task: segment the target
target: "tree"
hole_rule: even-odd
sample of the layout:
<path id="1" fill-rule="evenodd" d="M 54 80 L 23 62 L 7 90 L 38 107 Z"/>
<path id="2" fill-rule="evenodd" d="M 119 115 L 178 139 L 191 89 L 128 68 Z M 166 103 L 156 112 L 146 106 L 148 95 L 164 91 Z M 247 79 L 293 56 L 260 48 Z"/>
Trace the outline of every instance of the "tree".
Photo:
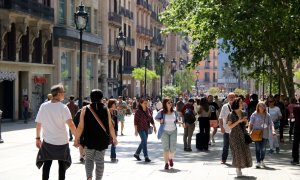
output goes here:
<path id="1" fill-rule="evenodd" d="M 134 68 L 134 70 L 132 72 L 132 77 L 136 79 L 137 80 L 143 81 L 144 85 L 145 83 L 145 67 L 141 67 L 143 68 Z M 158 79 L 160 76 L 155 73 L 155 71 L 149 70 L 147 67 L 146 70 L 146 75 L 147 83 L 149 83 L 154 79 Z"/>
<path id="2" fill-rule="evenodd" d="M 177 97 L 180 93 L 180 91 L 178 87 L 172 86 L 164 86 L 163 89 L 163 97 L 169 97 L 173 99 L 173 98 Z"/>
<path id="3" fill-rule="evenodd" d="M 175 74 L 174 81 L 175 79 L 175 84 L 181 92 L 183 92 L 187 90 L 190 92 L 192 91 L 192 86 L 196 85 L 195 84 L 194 75 L 193 73 L 190 69 L 186 68 L 185 69 L 177 71 Z"/>
<path id="4" fill-rule="evenodd" d="M 247 91 L 243 89 L 237 88 L 234 90 L 234 93 L 237 95 L 241 95 L 245 96 L 247 93 Z"/>
<path id="5" fill-rule="evenodd" d="M 217 87 L 212 87 L 208 89 L 209 94 L 213 96 L 219 95 L 220 91 L 221 90 Z"/>
<path id="6" fill-rule="evenodd" d="M 212 48 L 220 47 L 227 52 L 231 51 L 230 57 L 231 63 L 237 67 L 251 68 L 250 77 L 257 77 L 257 74 L 270 74 L 273 72 L 281 75 L 279 81 L 281 82 L 283 93 L 287 93 L 290 97 L 294 96 L 295 89 L 294 88 L 292 67 L 295 59 L 299 58 L 300 52 L 300 11 L 300 4 L 298 0 L 283 0 L 279 1 L 265 0 L 242 1 L 234 0 L 191 0 L 187 1 L 177 0 L 172 0 L 164 12 L 160 16 L 161 20 L 167 27 L 164 31 L 181 32 L 192 37 L 193 44 L 191 47 L 193 51 L 193 58 L 190 66 L 195 66 L 199 60 L 204 59 Z M 224 39 L 221 44 L 216 45 L 216 40 L 220 38 Z M 273 67 L 270 71 L 266 71 L 270 67 Z"/>

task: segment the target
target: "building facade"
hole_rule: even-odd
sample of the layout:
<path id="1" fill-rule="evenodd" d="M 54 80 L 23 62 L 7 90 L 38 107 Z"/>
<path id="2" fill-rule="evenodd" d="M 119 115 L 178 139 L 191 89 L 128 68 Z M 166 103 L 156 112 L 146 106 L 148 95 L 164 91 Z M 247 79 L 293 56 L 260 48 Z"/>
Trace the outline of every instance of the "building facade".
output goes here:
<path id="1" fill-rule="evenodd" d="M 52 76 L 53 76 L 55 65 L 52 54 L 53 50 L 52 47 L 53 37 L 52 37 L 54 22 L 54 12 L 53 3 L 49 0 L 39 1 L 33 0 L 29 0 L 25 2 L 20 0 L 11 1 L 7 0 L 0 0 L 0 29 L 1 38 L 0 45 L 1 49 L 0 66 L 0 108 L 3 112 L 3 119 L 22 119 L 22 97 L 26 95 L 29 97 L 32 111 L 35 112 L 38 110 L 39 104 L 43 102 L 53 80 Z"/>

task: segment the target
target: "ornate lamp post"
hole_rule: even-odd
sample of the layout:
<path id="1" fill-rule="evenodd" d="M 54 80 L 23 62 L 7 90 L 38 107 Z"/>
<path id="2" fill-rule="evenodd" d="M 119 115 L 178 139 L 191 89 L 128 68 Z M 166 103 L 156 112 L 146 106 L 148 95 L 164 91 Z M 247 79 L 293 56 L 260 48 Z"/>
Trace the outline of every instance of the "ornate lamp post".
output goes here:
<path id="1" fill-rule="evenodd" d="M 151 52 L 149 48 L 147 47 L 149 46 L 145 46 L 144 51 L 143 49 L 143 53 L 145 64 L 145 74 L 144 89 L 144 95 L 146 98 L 146 89 L 147 81 L 146 83 L 147 77 L 146 73 L 147 67 L 147 62 L 149 59 Z"/>
<path id="2" fill-rule="evenodd" d="M 79 5 L 79 10 L 75 13 L 74 14 L 74 20 L 76 27 L 76 29 L 80 31 L 80 54 L 79 71 L 79 99 L 78 104 L 80 109 L 82 106 L 82 38 L 83 30 L 85 30 L 88 22 L 88 14 L 89 13 L 85 12 L 85 8 L 82 2 L 81 3 L 80 7 Z"/>
<path id="3" fill-rule="evenodd" d="M 163 69 L 163 65 L 165 61 L 165 58 L 162 53 L 161 55 L 160 53 L 159 60 L 161 64 L 161 68 L 160 77 L 161 75 L 160 84 L 161 95 L 161 99 L 162 101 L 162 96 L 163 98 L 162 93 L 162 77 Z"/>
<path id="4" fill-rule="evenodd" d="M 116 40 L 117 47 L 119 48 L 120 52 L 119 66 L 120 80 L 118 92 L 118 96 L 123 96 L 123 66 L 122 59 L 123 53 L 125 49 L 126 43 L 126 38 L 121 30 L 119 33 L 119 35 Z"/>
<path id="5" fill-rule="evenodd" d="M 172 61 L 171 59 L 171 67 L 172 81 L 172 85 L 175 85 L 174 78 L 175 80 L 174 76 L 176 71 L 176 65 L 177 63 L 174 57 Z"/>

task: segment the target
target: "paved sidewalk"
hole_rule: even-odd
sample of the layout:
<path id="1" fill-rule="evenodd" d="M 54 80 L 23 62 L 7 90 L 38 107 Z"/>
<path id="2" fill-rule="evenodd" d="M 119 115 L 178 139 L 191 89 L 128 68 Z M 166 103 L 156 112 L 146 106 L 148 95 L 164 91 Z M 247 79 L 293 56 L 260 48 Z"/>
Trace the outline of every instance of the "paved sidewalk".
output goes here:
<path id="1" fill-rule="evenodd" d="M 182 180 L 199 179 L 216 180 L 238 179 L 279 180 L 300 180 L 300 166 L 296 166 L 290 165 L 291 155 L 291 144 L 285 136 L 286 143 L 280 143 L 281 149 L 280 154 L 266 155 L 265 162 L 268 168 L 260 169 L 255 169 L 255 161 L 254 144 L 251 145 L 252 156 L 253 160 L 253 167 L 242 170 L 244 176 L 236 178 L 235 168 L 230 167 L 231 157 L 229 154 L 228 164 L 224 165 L 220 164 L 220 160 L 222 145 L 222 135 L 218 131 L 215 143 L 211 146 L 209 152 L 201 152 L 196 150 L 195 145 L 195 135 L 198 131 L 197 127 L 195 131 L 192 143 L 193 152 L 183 152 L 182 138 L 183 132 L 182 126 L 178 128 L 178 140 L 177 151 L 174 160 L 174 168 L 169 170 L 164 170 L 164 165 L 160 140 L 157 140 L 156 135 L 149 135 L 148 146 L 149 156 L 152 161 L 151 163 L 139 162 L 134 159 L 133 155 L 141 139 L 134 136 L 133 120 L 133 116 L 126 116 L 124 136 L 118 136 L 119 144 L 117 148 L 117 153 L 118 163 L 110 163 L 110 149 L 106 150 L 105 162 L 105 169 L 103 179 L 115 180 L 116 179 L 137 179 L 141 180 L 152 179 L 175 179 Z M 6 122 L 2 124 L 2 136 L 4 143 L 0 145 L 0 180 L 9 180 L 13 179 L 20 180 L 37 180 L 41 179 L 42 171 L 35 166 L 36 155 L 38 150 L 35 146 L 35 124 L 31 120 L 28 124 L 24 124 L 22 120 L 18 122 Z M 73 165 L 67 170 L 66 179 L 75 180 L 81 180 L 86 179 L 84 165 L 79 162 L 79 151 L 70 143 Z M 50 179 L 57 179 L 57 173 L 58 169 L 56 161 L 51 169 Z"/>

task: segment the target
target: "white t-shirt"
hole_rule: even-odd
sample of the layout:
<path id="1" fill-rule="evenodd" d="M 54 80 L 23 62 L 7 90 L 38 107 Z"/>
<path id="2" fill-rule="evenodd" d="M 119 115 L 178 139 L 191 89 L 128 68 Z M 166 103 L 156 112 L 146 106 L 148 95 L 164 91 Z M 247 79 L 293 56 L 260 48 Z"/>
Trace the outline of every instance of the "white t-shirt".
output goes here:
<path id="1" fill-rule="evenodd" d="M 165 116 L 164 122 L 165 124 L 164 130 L 167 131 L 174 131 L 176 128 L 175 122 L 176 118 L 176 116 L 174 112 L 171 114 L 164 114 Z"/>
<path id="2" fill-rule="evenodd" d="M 51 101 L 47 101 L 49 102 L 46 102 L 41 105 L 37 115 L 36 118 L 35 122 L 37 122 L 41 123 L 42 127 L 42 137 L 45 142 L 55 145 L 60 145 L 67 144 L 68 142 L 68 134 L 66 126 L 66 121 L 72 118 L 71 114 L 67 106 L 64 104 L 60 102 L 55 103 L 51 103 Z"/>
<path id="3" fill-rule="evenodd" d="M 227 103 L 223 105 L 219 116 L 220 117 L 218 118 L 223 120 L 223 126 L 225 130 L 226 133 L 230 133 L 231 131 L 232 130 L 228 127 L 228 123 L 227 118 L 229 114 L 231 111 L 229 108 L 230 104 L 228 103 Z"/>

